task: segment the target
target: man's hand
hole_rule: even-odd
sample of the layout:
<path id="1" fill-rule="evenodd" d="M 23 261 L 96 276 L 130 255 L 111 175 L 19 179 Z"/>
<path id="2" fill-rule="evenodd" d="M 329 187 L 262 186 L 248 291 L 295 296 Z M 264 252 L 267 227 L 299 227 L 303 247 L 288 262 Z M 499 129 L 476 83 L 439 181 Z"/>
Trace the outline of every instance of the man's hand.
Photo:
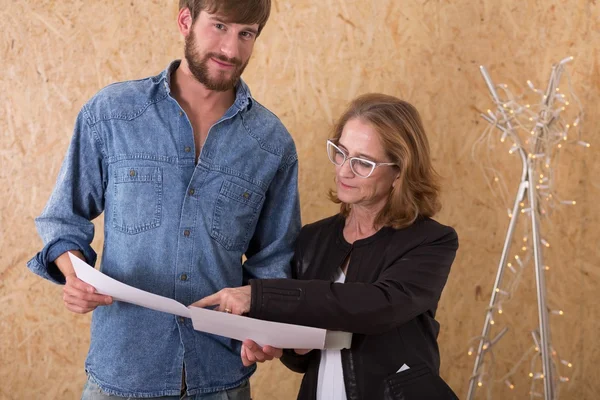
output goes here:
<path id="1" fill-rule="evenodd" d="M 243 341 L 241 351 L 241 356 L 243 364 L 246 367 L 258 362 L 270 361 L 274 358 L 280 358 L 282 355 L 282 349 L 269 346 L 260 346 L 252 340 L 247 339 Z"/>
<path id="2" fill-rule="evenodd" d="M 112 304 L 112 296 L 97 294 L 95 288 L 77 278 L 67 253 L 64 253 L 55 260 L 56 264 L 65 277 L 66 282 L 63 289 L 63 300 L 66 308 L 73 312 L 83 314 L 90 312 L 99 306 Z M 83 255 L 77 251 L 70 252 L 76 256 L 85 261 Z"/>
<path id="3" fill-rule="evenodd" d="M 242 287 L 234 288 L 225 288 L 214 294 L 206 297 L 192 304 L 192 306 L 203 308 L 211 306 L 217 306 L 214 310 L 241 315 L 249 312 L 251 304 L 251 286 L 247 285 Z"/>

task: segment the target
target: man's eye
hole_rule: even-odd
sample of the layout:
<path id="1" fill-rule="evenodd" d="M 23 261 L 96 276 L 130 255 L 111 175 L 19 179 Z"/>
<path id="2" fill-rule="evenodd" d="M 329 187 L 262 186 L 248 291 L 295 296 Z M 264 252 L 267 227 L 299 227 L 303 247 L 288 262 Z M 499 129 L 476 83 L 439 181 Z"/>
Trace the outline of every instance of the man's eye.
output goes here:
<path id="1" fill-rule="evenodd" d="M 223 24 L 219 23 L 215 24 L 215 26 L 216 28 L 221 30 L 225 28 L 225 26 Z"/>

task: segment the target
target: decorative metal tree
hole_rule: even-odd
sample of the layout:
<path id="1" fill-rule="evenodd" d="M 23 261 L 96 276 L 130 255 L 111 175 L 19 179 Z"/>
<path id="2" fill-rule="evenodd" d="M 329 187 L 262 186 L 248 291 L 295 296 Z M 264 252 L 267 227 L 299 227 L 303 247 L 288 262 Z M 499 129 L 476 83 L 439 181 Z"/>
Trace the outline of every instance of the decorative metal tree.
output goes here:
<path id="1" fill-rule="evenodd" d="M 493 347 L 509 329 L 507 325 L 492 337 L 491 331 L 495 323 L 493 315 L 503 313 L 502 304 L 509 300 L 520 280 L 522 272 L 529 260 L 533 256 L 537 295 L 539 326 L 532 331 L 533 345 L 520 362 L 531 356 L 531 397 L 542 397 L 536 386 L 543 381 L 543 394 L 544 400 L 554 400 L 558 398 L 557 385 L 559 381 L 566 382 L 568 377 L 558 377 L 557 361 L 571 368 L 571 363 L 559 359 L 551 344 L 549 313 L 562 315 L 563 310 L 551 310 L 547 307 L 545 273 L 548 268 L 543 264 L 543 249 L 550 246 L 540 233 L 540 220 L 548 216 L 553 208 L 560 204 L 575 204 L 574 200 L 561 200 L 554 189 L 554 167 L 559 153 L 565 144 L 573 143 L 589 148 L 590 144 L 582 141 L 580 128 L 583 117 L 581 104 L 569 87 L 568 96 L 560 92 L 559 84 L 567 63 L 574 59 L 569 56 L 553 66 L 551 75 L 545 91 L 539 90 L 528 80 L 528 87 L 541 98 L 538 104 L 522 104 L 522 98 L 517 98 L 505 84 L 495 85 L 484 66 L 480 70 L 495 103 L 495 111 L 489 110 L 481 116 L 490 124 L 473 147 L 473 155 L 484 145 L 489 150 L 495 147 L 492 143 L 496 140 L 498 130 L 501 142 L 511 141 L 510 154 L 519 154 L 522 168 L 518 189 L 508 213 L 510 219 L 489 304 L 485 314 L 485 321 L 481 335 L 472 339 L 473 344 L 477 343 L 474 366 L 470 379 L 467 400 L 473 400 L 478 389 L 494 378 L 492 374 L 494 360 Z M 490 165 L 482 165 L 488 184 L 492 190 L 506 199 L 510 197 L 498 171 Z M 509 259 L 510 249 L 514 241 L 515 229 L 520 216 L 524 217 L 526 226 L 522 249 L 526 254 Z M 578 106 L 577 116 L 567 122 L 569 101 L 575 101 Z M 501 379 L 511 390 L 515 387 L 509 378 L 517 369 L 511 371 Z M 535 372 L 535 365 L 541 359 L 541 372 Z M 469 356 L 475 352 L 471 346 Z"/>

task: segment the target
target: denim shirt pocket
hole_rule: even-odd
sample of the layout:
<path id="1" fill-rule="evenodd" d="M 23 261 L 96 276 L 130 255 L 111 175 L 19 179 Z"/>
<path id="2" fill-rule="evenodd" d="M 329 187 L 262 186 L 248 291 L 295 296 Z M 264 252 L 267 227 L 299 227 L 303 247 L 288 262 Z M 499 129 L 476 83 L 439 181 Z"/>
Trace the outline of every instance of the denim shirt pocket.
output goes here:
<path id="1" fill-rule="evenodd" d="M 252 185 L 245 183 L 237 183 L 230 180 L 225 180 L 222 184 L 220 191 L 215 204 L 213 215 L 211 231 L 211 237 L 229 251 L 245 251 L 257 221 L 264 199 L 264 195 L 256 188 L 251 189 Z"/>
<path id="2" fill-rule="evenodd" d="M 128 234 L 137 234 L 160 226 L 162 209 L 162 167 L 146 167 L 130 166 L 117 168 L 115 172 L 114 189 L 114 196 L 115 202 L 112 214 L 112 224 L 115 229 Z"/>

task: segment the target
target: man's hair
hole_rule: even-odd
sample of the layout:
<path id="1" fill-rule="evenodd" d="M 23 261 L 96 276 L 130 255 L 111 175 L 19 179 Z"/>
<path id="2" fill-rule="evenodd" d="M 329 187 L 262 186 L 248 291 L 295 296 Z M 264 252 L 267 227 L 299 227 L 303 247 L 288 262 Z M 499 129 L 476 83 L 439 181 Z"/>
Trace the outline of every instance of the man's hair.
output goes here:
<path id="1" fill-rule="evenodd" d="M 415 107 L 407 102 L 388 95 L 374 93 L 363 95 L 353 100 L 334 126 L 332 138 L 336 142 L 340 139 L 344 127 L 349 120 L 358 119 L 373 126 L 391 162 L 396 163 L 399 168 L 398 182 L 389 194 L 385 206 L 376 217 L 375 224 L 381 226 L 390 226 L 397 229 L 411 225 L 419 216 L 432 217 L 440 210 L 439 191 L 439 178 L 432 165 L 428 141 L 418 112 Z M 329 193 L 330 200 L 340 204 L 340 211 L 343 216 L 349 216 L 351 205 L 342 202 L 332 189 Z"/>
<path id="2" fill-rule="evenodd" d="M 215 14 L 222 18 L 224 22 L 243 24 L 259 24 L 258 33 L 260 34 L 269 17 L 271 8 L 271 0 L 248 0 L 244 1 L 236 0 L 179 0 L 179 9 L 187 8 L 190 10 L 193 24 L 196 20 L 202 10 L 210 14 Z"/>

